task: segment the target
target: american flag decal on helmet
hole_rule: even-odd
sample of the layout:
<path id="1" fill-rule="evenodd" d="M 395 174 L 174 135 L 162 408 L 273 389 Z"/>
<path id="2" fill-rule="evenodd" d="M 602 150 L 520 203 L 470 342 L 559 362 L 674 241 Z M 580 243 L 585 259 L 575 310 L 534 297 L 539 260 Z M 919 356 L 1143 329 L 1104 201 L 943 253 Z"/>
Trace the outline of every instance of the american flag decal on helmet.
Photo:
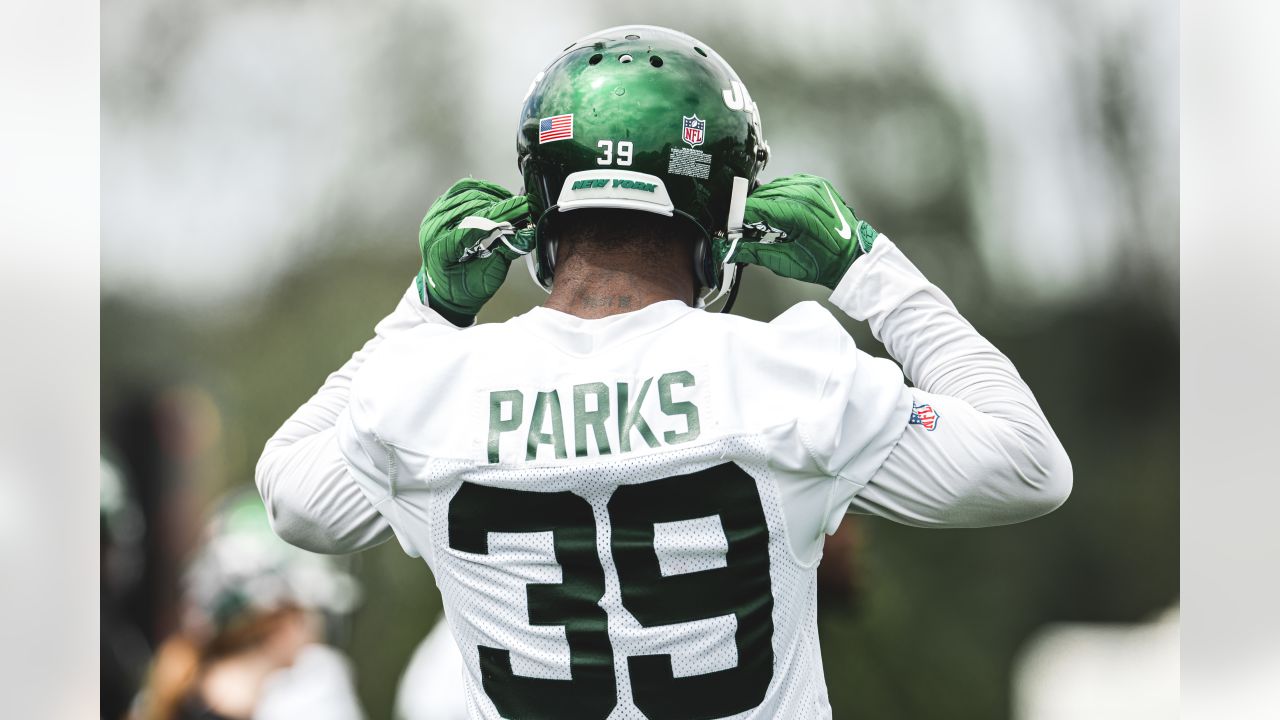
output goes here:
<path id="1" fill-rule="evenodd" d="M 930 404 L 918 403 L 913 403 L 909 424 L 922 426 L 926 431 L 932 431 L 936 428 L 939 417 Z"/>
<path id="2" fill-rule="evenodd" d="M 541 119 L 539 126 L 539 144 L 560 140 L 573 138 L 573 114 L 565 114 Z"/>

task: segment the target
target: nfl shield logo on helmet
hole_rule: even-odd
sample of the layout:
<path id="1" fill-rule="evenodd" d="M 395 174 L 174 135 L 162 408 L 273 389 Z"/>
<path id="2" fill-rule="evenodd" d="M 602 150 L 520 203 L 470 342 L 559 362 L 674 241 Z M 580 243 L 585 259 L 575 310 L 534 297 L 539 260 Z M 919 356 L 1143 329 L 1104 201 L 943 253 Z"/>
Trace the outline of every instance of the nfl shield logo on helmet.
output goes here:
<path id="1" fill-rule="evenodd" d="M 687 143 L 690 147 L 695 147 L 701 145 L 704 140 L 706 121 L 698 118 L 695 113 L 695 116 L 683 116 L 683 141 Z"/>
<path id="2" fill-rule="evenodd" d="M 922 426 L 926 431 L 932 431 L 937 427 L 938 415 L 929 404 L 913 403 L 913 406 L 909 424 Z"/>

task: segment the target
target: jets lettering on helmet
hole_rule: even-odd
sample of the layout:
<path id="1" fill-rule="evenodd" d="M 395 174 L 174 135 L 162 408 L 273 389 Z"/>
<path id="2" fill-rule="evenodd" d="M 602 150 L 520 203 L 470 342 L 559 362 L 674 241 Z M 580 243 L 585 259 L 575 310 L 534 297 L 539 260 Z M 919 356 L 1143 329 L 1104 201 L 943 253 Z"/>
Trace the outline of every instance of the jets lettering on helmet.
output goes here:
<path id="1" fill-rule="evenodd" d="M 731 81 L 731 88 L 723 91 L 723 98 L 727 107 L 733 110 L 743 110 L 746 102 L 749 102 L 749 97 L 744 86 L 739 81 Z"/>
<path id="2" fill-rule="evenodd" d="M 491 391 L 489 395 L 487 459 L 489 463 L 538 460 L 540 450 L 545 458 L 567 459 L 571 440 L 575 457 L 599 456 L 628 452 L 642 445 L 652 448 L 689 442 L 699 438 L 701 427 L 699 408 L 695 401 L 696 379 L 690 371 L 675 371 L 637 381 L 591 382 L 564 388 L 529 391 L 515 389 Z"/>
<path id="3" fill-rule="evenodd" d="M 747 112 L 751 114 L 753 123 L 758 131 L 761 123 L 758 106 L 751 98 L 744 84 L 736 80 L 730 80 L 730 88 L 722 91 L 722 96 L 725 104 L 729 109 Z"/>

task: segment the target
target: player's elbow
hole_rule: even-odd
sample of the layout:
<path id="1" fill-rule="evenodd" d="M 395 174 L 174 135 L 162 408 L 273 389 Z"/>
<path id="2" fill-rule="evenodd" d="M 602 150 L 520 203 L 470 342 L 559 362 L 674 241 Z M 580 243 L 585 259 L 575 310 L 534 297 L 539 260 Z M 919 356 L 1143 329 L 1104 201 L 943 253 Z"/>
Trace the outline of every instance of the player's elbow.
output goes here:
<path id="1" fill-rule="evenodd" d="M 320 554 L 345 554 L 351 551 L 331 535 L 328 528 L 320 525 L 305 514 L 291 511 L 287 506 L 275 506 L 268 504 L 268 516 L 272 529 L 281 539 L 298 548 Z"/>
<path id="2" fill-rule="evenodd" d="M 294 546 L 317 553 L 334 554 L 335 550 L 326 546 L 324 533 L 319 532 L 315 522 L 303 508 L 295 507 L 297 500 L 282 488 L 287 484 L 284 461 L 288 459 L 280 456 L 281 448 L 273 448 L 269 443 L 255 467 L 255 482 L 267 512 L 270 526 L 277 536 Z"/>
<path id="3" fill-rule="evenodd" d="M 960 527 L 989 527 L 1019 523 L 1035 519 L 1054 511 L 1066 501 L 1072 489 L 1072 472 L 1070 460 L 1056 438 L 1049 437 L 1049 442 L 1040 443 L 1034 450 L 1021 442 L 1005 444 L 1002 451 L 993 455 L 979 476 L 981 480 L 968 486 L 969 493 L 956 498 Z"/>
<path id="4" fill-rule="evenodd" d="M 337 518 L 344 517 L 342 507 L 365 502 L 360 496 L 327 494 L 318 490 L 325 486 L 324 479 L 314 476 L 312 467 L 288 447 L 272 447 L 268 445 L 255 468 L 255 481 L 267 511 L 270 526 L 277 536 L 293 546 L 315 553 L 332 555 L 347 554 L 375 545 L 385 539 L 383 535 L 371 534 L 369 523 L 343 522 Z"/>
<path id="5" fill-rule="evenodd" d="M 267 508 L 269 523 L 276 535 L 286 542 L 301 549 L 320 554 L 345 554 L 353 551 L 329 526 L 319 520 L 314 514 L 293 505 L 288 500 L 264 495 L 264 503 Z"/>
<path id="6" fill-rule="evenodd" d="M 1017 470 L 1017 481 L 1020 488 L 1018 510 L 1019 517 L 1015 522 L 1034 519 L 1045 515 L 1062 506 L 1070 495 L 1073 485 L 1073 473 L 1070 458 L 1056 437 L 1051 437 L 1035 452 L 1030 454 Z"/>
<path id="7" fill-rule="evenodd" d="M 269 443 L 256 463 L 254 476 L 255 484 L 268 511 L 269 518 L 272 514 L 272 497 L 275 486 L 274 479 L 274 454 Z"/>

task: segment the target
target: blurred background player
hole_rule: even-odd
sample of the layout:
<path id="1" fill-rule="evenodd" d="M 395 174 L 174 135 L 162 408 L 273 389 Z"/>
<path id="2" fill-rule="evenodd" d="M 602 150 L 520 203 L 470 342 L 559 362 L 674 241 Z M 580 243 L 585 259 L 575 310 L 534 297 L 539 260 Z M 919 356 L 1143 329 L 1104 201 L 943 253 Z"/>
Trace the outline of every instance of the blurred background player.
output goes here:
<path id="1" fill-rule="evenodd" d="M 395 720 L 468 720 L 463 659 L 445 618 L 441 616 L 425 638 L 416 647 L 398 685 L 395 703 Z"/>
<path id="2" fill-rule="evenodd" d="M 357 582 L 330 559 L 300 550 L 281 542 L 271 530 L 261 501 L 251 493 L 234 495 L 214 517 L 204 541 L 184 576 L 181 628 L 158 647 L 148 679 L 131 718 L 137 720 L 285 720 L 299 717 L 318 720 L 358 720 L 363 717 L 345 656 L 325 642 L 328 627 L 355 607 L 359 593 Z"/>
<path id="3" fill-rule="evenodd" d="M 101 461 L 100 499 L 100 710 L 102 717 L 115 720 L 124 714 L 141 683 L 152 650 L 144 630 L 130 611 L 139 591 L 143 568 L 142 542 L 144 531 L 144 518 L 128 484 L 115 463 L 103 457 Z"/>
<path id="4" fill-rule="evenodd" d="M 172 378 L 152 377 L 114 384 L 104 392 L 102 427 L 103 462 L 100 483 L 101 565 L 100 586 L 102 662 L 100 666 L 100 702 L 103 718 L 118 720 L 137 692 L 154 648 L 177 628 L 182 567 L 197 546 L 204 521 L 202 497 L 217 492 L 222 479 L 215 451 L 221 441 L 221 415 L 209 392 L 198 386 L 177 382 Z"/>

